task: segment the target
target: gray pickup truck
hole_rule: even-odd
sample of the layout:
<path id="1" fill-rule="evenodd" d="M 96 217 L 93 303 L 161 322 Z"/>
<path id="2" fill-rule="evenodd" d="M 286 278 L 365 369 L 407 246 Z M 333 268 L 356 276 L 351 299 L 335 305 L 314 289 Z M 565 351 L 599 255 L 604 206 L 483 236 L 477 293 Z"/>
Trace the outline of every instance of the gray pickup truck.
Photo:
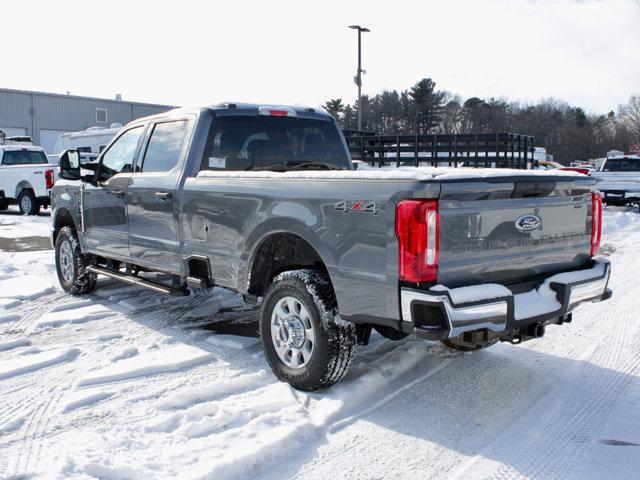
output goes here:
<path id="1" fill-rule="evenodd" d="M 193 288 L 223 287 L 243 294 L 247 302 L 261 303 L 260 333 L 265 356 L 277 377 L 299 389 L 312 390 L 332 385 L 347 372 L 356 344 L 366 344 L 373 329 L 394 341 L 410 335 L 441 342 L 457 350 L 477 350 L 501 341 L 517 343 L 544 335 L 545 325 L 571 322 L 573 310 L 579 303 L 609 299 L 610 263 L 599 257 L 602 203 L 591 178 L 577 174 L 504 169 L 382 168 L 354 168 L 339 126 L 331 116 L 310 108 L 228 104 L 213 107 L 180 109 L 130 122 L 112 141 L 93 165 L 80 164 L 78 151 L 65 151 L 60 158 L 61 171 L 52 193 L 52 238 L 59 281 L 66 291 L 78 295 L 95 289 L 98 274 L 172 295 L 188 295 Z"/>

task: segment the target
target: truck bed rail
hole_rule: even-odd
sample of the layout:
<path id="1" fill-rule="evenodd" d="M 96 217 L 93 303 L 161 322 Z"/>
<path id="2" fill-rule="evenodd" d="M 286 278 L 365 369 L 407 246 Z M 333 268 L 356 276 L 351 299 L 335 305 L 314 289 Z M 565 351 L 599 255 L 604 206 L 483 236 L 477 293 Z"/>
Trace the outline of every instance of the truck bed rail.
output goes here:
<path id="1" fill-rule="evenodd" d="M 425 134 L 391 135 L 351 134 L 345 131 L 345 138 L 353 160 L 360 160 L 375 166 L 433 166 L 531 169 L 537 167 L 537 161 L 534 157 L 534 140 L 532 136 L 510 133 L 482 134 Z"/>

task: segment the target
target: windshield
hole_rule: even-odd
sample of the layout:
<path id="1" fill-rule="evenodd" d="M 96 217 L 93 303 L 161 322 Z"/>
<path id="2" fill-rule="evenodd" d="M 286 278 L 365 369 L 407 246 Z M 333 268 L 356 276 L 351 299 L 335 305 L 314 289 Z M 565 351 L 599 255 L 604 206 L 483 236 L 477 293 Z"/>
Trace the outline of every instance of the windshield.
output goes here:
<path id="1" fill-rule="evenodd" d="M 45 155 L 42 151 L 24 150 L 6 150 L 2 157 L 2 165 L 6 166 L 17 165 L 22 165 L 47 164 L 48 161 Z"/>
<path id="2" fill-rule="evenodd" d="M 640 159 L 625 158 L 623 159 L 607 159 L 604 165 L 603 171 L 614 172 L 640 172 Z"/>
<path id="3" fill-rule="evenodd" d="M 211 146 L 204 159 L 203 169 L 220 170 L 240 170 L 263 169 L 283 170 L 297 167 L 343 169 L 349 168 L 348 156 L 337 128 L 333 122 L 320 119 L 307 119 L 295 117 L 276 117 L 256 115 L 257 116 L 221 116 L 216 118 Z"/>

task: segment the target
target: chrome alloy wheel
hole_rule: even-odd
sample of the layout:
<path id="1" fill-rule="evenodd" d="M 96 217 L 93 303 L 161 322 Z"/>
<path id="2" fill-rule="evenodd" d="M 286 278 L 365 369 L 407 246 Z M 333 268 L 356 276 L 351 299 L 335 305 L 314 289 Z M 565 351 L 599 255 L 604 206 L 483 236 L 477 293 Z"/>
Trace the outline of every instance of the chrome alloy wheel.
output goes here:
<path id="1" fill-rule="evenodd" d="M 60 248 L 58 256 L 59 263 L 61 272 L 65 282 L 69 283 L 73 281 L 74 267 L 74 262 L 72 250 L 70 243 L 66 239 L 60 244 Z"/>
<path id="2" fill-rule="evenodd" d="M 302 368 L 308 363 L 312 356 L 315 343 L 315 330 L 309 314 L 304 305 L 297 298 L 290 296 L 286 296 L 279 300 L 274 307 L 271 318 L 271 332 L 274 347 L 279 357 L 290 368 Z"/>
<path id="3" fill-rule="evenodd" d="M 29 195 L 24 195 L 21 200 L 21 203 L 22 211 L 26 213 L 30 212 L 32 207 L 32 201 Z"/>

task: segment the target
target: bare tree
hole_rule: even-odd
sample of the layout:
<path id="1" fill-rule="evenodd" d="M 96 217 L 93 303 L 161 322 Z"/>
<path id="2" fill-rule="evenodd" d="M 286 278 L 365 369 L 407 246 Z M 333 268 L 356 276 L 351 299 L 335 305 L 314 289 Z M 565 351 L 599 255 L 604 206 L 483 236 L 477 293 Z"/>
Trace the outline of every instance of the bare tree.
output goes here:
<path id="1" fill-rule="evenodd" d="M 633 135 L 635 142 L 640 143 L 640 95 L 632 95 L 626 105 L 620 105 L 619 109 L 619 113 L 621 120 Z"/>

